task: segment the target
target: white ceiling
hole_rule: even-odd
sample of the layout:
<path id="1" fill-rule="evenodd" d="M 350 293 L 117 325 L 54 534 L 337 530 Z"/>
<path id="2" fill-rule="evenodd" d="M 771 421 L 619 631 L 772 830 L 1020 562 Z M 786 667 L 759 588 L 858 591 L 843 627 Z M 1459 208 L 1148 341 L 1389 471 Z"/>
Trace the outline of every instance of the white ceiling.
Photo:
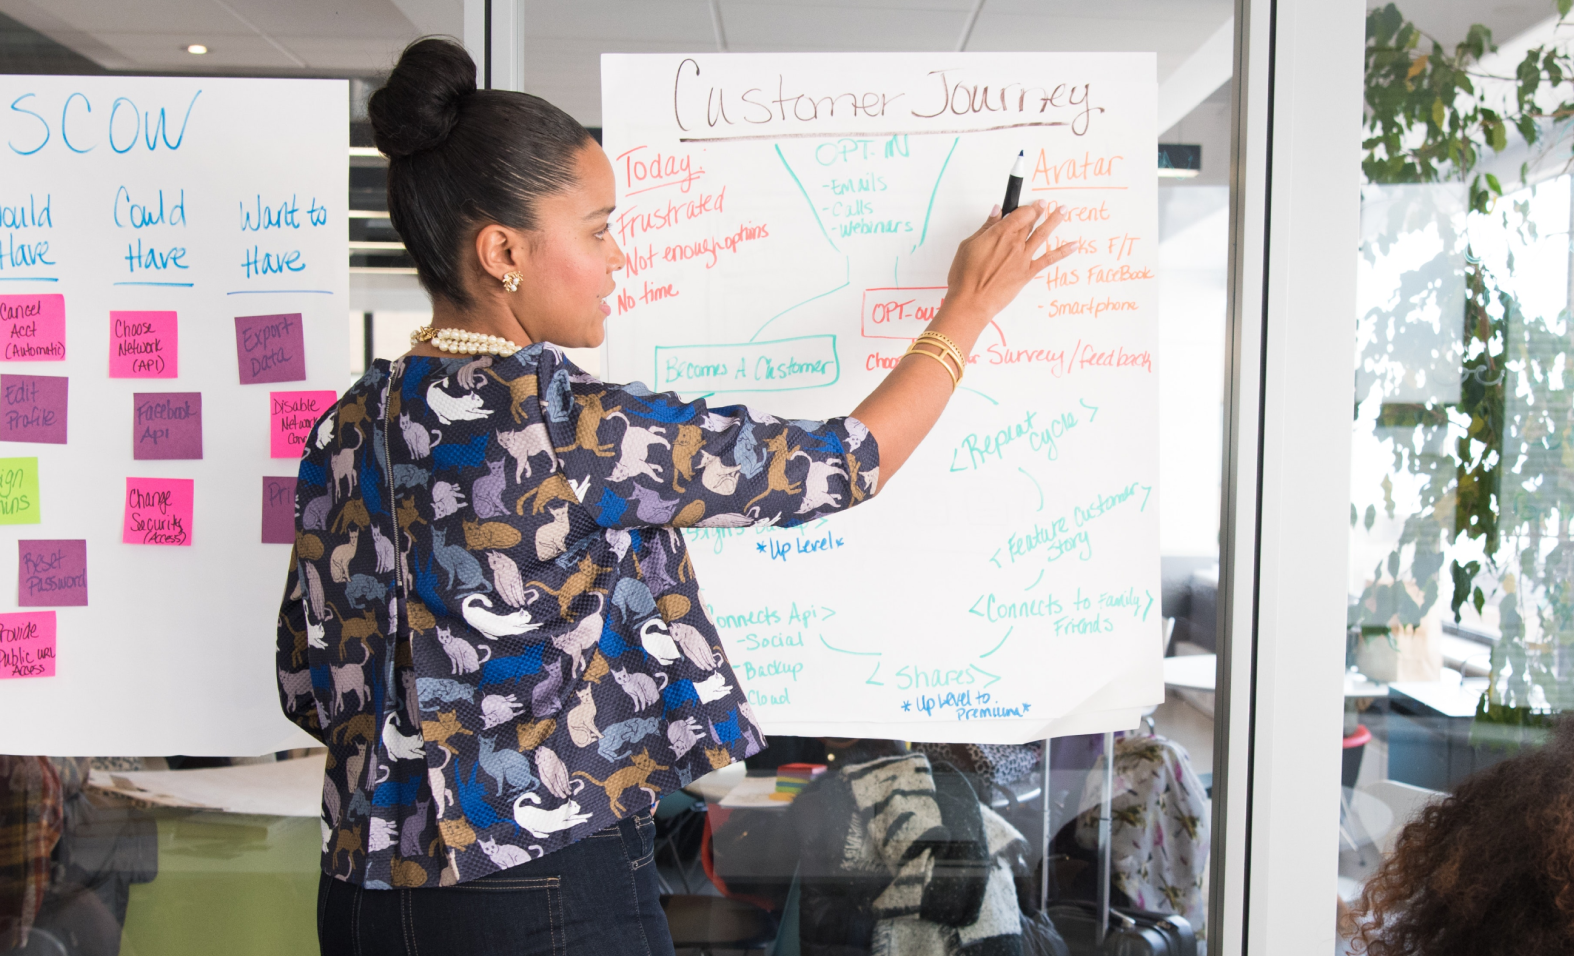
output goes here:
<path id="1" fill-rule="evenodd" d="M 386 71 L 405 43 L 428 32 L 462 35 L 465 0 L 0 0 L 0 11 L 109 69 L 118 71 L 340 75 L 370 76 Z M 607 52 L 710 51 L 722 46 L 732 51 L 954 50 L 978 0 L 493 0 L 521 4 L 526 88 L 554 101 L 591 126 L 599 123 L 599 54 Z M 1156 51 L 1161 82 L 1200 49 L 1230 17 L 1233 0 L 1107 0 L 1094 4 L 1064 0 L 983 0 L 967 50 Z M 1500 43 L 1548 16 L 1552 0 L 1403 0 L 1399 8 L 1446 43 L 1458 42 L 1470 22 L 1487 21 Z M 184 52 L 189 43 L 205 43 L 212 52 L 200 57 Z"/>
<path id="2" fill-rule="evenodd" d="M 1500 44 L 1515 37 L 1557 13 L 1554 0 L 1404 0 L 1365 0 L 1369 11 L 1393 1 L 1403 15 L 1449 50 L 1464 39 L 1471 24 L 1482 23 L 1491 28 L 1495 42 Z M 1422 47 L 1423 52 L 1429 48 L 1428 44 Z"/>
<path id="3" fill-rule="evenodd" d="M 598 0 L 570 3 L 553 0 L 523 0 L 527 27 L 524 45 L 526 88 L 558 104 L 589 125 L 599 125 L 599 55 L 604 52 L 669 52 L 719 49 L 708 0 Z M 1112 0 L 1099 4 L 1052 0 L 985 0 L 966 47 L 971 51 L 1156 51 L 1162 81 L 1196 50 L 1232 15 L 1232 0 Z M 726 48 L 731 51 L 898 51 L 956 50 L 975 0 L 717 0 Z"/>
<path id="4" fill-rule="evenodd" d="M 462 0 L 0 0 L 0 11 L 111 70 L 165 72 L 361 75 L 385 71 L 401 47 L 423 32 L 457 32 L 462 24 Z M 204 43 L 211 51 L 202 57 L 186 53 L 187 45 Z M 423 22 L 416 23 L 401 8 L 410 7 Z"/>
<path id="5" fill-rule="evenodd" d="M 404 44 L 424 33 L 462 34 L 464 0 L 0 0 L 0 11 L 113 71 L 368 75 L 386 71 Z M 557 103 L 591 126 L 599 124 L 599 55 L 604 52 L 709 51 L 719 49 L 710 0 L 517 0 L 522 4 L 526 88 Z M 1161 80 L 1172 72 L 1231 16 L 1232 0 L 1108 0 L 1099 4 L 1052 0 L 984 0 L 966 49 L 977 51 L 1036 50 L 1157 51 Z M 715 0 L 726 48 L 733 51 L 955 50 L 976 0 Z M 199 57 L 184 52 L 189 43 L 204 43 L 212 52 Z"/>

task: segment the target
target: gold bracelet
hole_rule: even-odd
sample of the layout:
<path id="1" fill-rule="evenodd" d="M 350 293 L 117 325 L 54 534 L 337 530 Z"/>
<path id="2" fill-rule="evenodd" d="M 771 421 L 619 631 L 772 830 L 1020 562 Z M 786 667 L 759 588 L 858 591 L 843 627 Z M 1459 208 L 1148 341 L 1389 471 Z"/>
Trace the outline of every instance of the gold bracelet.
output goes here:
<path id="1" fill-rule="evenodd" d="M 947 363 L 939 356 L 932 353 L 914 348 L 910 348 L 904 355 L 918 354 L 930 358 L 940 364 L 947 374 L 953 380 L 953 393 L 959 384 L 959 378 Z"/>
<path id="2" fill-rule="evenodd" d="M 955 366 L 954 377 L 959 382 L 963 376 L 964 370 L 961 363 L 957 361 L 955 354 L 943 348 L 937 343 L 926 340 L 916 340 L 909 347 L 908 352 L 918 352 L 945 360 L 949 359 L 951 364 L 947 366 L 948 370 Z M 939 350 L 933 353 L 926 351 L 922 346 L 927 346 Z"/>
<path id="3" fill-rule="evenodd" d="M 910 350 L 918 350 L 922 345 L 938 349 L 938 356 L 949 359 L 956 368 L 955 377 L 959 383 L 965 373 L 965 365 L 958 353 L 946 347 L 941 343 L 921 336 L 910 345 Z M 923 354 L 936 354 L 926 352 Z"/>
<path id="4" fill-rule="evenodd" d="M 926 330 L 918 336 L 917 341 L 933 340 L 943 347 L 951 356 L 961 369 L 965 370 L 966 358 L 953 340 L 940 333 Z"/>

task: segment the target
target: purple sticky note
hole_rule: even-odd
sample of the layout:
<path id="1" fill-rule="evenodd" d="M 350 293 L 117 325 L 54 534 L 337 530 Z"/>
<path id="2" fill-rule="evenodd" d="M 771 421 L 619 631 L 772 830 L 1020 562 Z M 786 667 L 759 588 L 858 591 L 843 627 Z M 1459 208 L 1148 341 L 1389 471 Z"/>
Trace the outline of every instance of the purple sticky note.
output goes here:
<path id="1" fill-rule="evenodd" d="M 134 393 L 134 413 L 133 449 L 136 460 L 199 459 L 203 458 L 201 400 L 201 392 L 172 392 L 168 393 Z"/>
<path id="2" fill-rule="evenodd" d="M 279 477 L 263 476 L 261 543 L 293 544 L 295 539 L 295 494 L 297 478 L 293 477 Z"/>
<path id="3" fill-rule="evenodd" d="M 58 376 L 6 375 L 0 375 L 0 440 L 8 441 L 67 444 L 67 414 L 68 378 Z"/>
<path id="4" fill-rule="evenodd" d="M 27 607 L 50 606 L 88 606 L 88 597 L 86 575 L 86 540 L 20 540 L 19 545 L 19 606 Z"/>
<path id="5" fill-rule="evenodd" d="M 248 384 L 302 381 L 306 380 L 305 352 L 301 316 L 299 313 L 236 317 L 235 322 L 240 385 Z"/>

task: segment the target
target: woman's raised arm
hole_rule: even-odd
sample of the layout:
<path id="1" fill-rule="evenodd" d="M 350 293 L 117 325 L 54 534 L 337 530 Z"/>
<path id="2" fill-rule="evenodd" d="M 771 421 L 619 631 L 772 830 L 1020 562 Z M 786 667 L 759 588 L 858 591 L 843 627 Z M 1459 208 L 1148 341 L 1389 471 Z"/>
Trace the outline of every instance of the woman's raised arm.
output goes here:
<path id="1" fill-rule="evenodd" d="M 928 329 L 949 338 L 966 357 L 986 325 L 1039 271 L 1069 255 L 1076 247 L 1068 242 L 1037 257 L 1033 256 L 1063 219 L 1058 210 L 1034 226 L 1047 204 L 1039 202 L 1001 217 L 996 209 L 980 229 L 961 243 L 949 273 L 946 300 Z M 908 354 L 852 413 L 852 417 L 863 423 L 878 442 L 881 483 L 886 482 L 901 467 L 940 417 L 954 388 L 947 366 L 922 356 Z"/>

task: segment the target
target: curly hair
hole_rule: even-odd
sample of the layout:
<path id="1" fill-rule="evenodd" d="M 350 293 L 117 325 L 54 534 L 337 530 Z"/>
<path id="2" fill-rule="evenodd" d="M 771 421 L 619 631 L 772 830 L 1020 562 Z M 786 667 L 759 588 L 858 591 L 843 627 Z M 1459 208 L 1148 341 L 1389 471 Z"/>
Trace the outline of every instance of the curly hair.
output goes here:
<path id="1" fill-rule="evenodd" d="M 1574 718 L 1560 720 L 1543 747 L 1521 753 L 1465 778 L 1452 795 L 1429 806 L 1400 832 L 1394 851 L 1365 886 L 1362 896 L 1350 914 L 1359 926 L 1354 949 L 1375 956 L 1483 956 L 1500 953 L 1527 956 L 1574 953 Z"/>

